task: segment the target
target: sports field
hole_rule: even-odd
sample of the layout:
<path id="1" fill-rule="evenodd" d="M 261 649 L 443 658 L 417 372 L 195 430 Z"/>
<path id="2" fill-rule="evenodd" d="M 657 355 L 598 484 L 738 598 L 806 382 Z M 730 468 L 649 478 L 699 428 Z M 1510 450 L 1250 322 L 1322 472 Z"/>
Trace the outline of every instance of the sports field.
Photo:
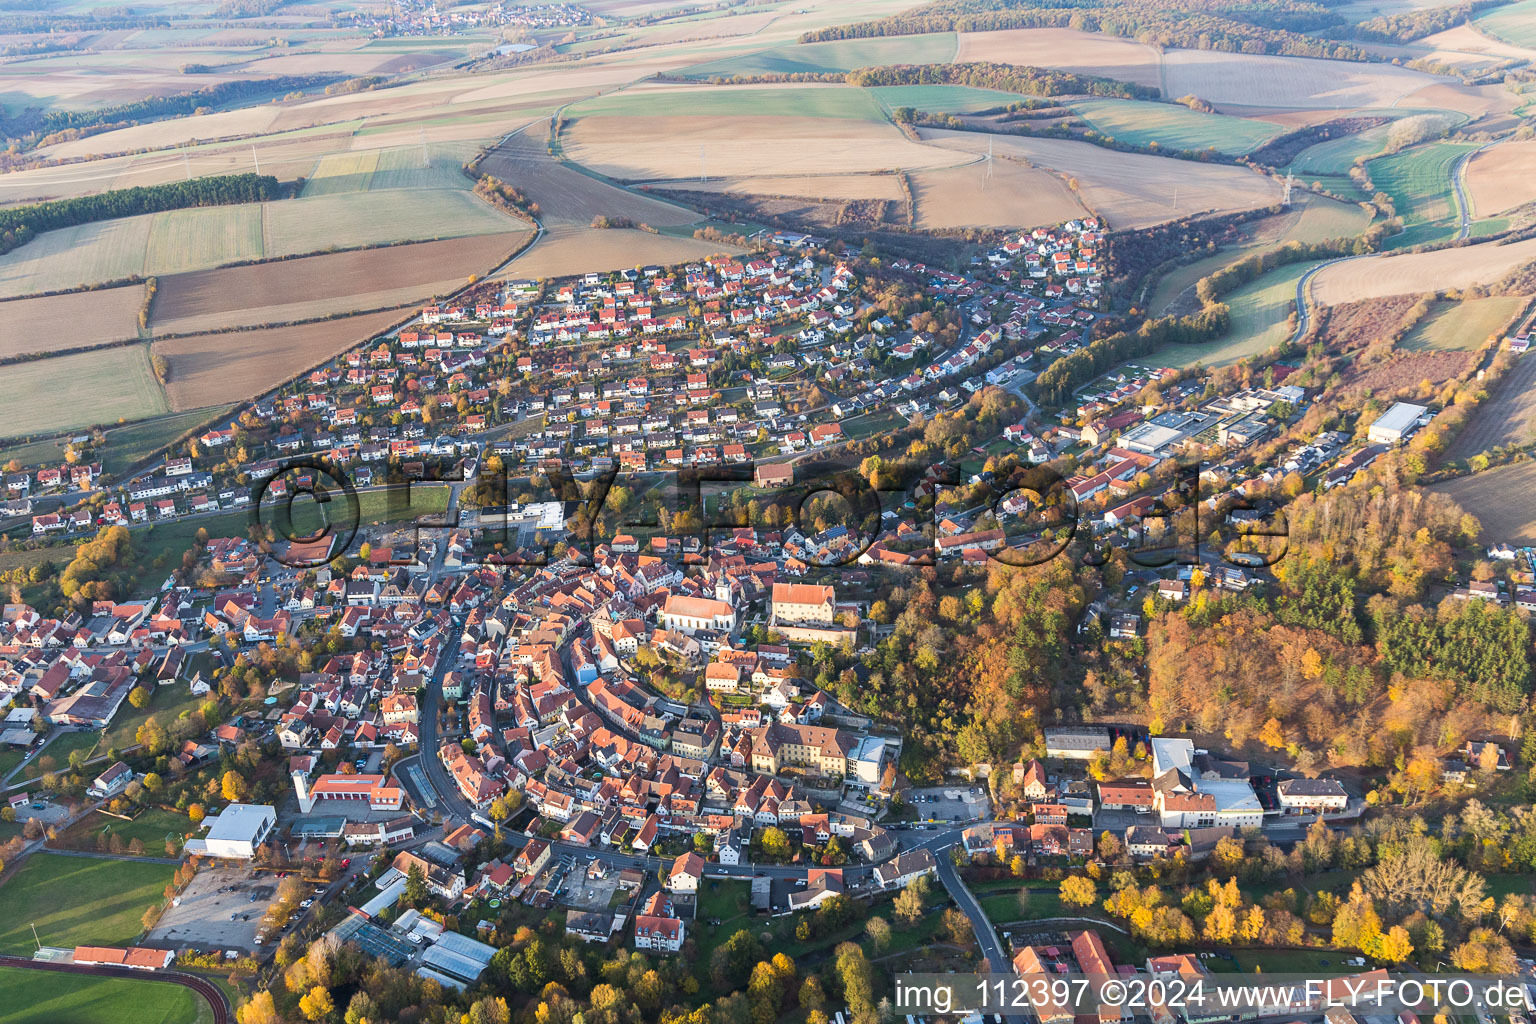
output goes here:
<path id="1" fill-rule="evenodd" d="M 743 75 L 832 72 L 847 71 L 858 68 L 889 65 L 947 63 L 955 57 L 957 42 L 954 32 L 934 34 L 881 37 L 782 46 L 700 64 L 682 69 L 678 74 L 697 79 Z"/>
<path id="2" fill-rule="evenodd" d="M 159 415 L 170 410 L 151 368 L 147 346 L 133 345 L 12 364 L 4 367 L 6 402 L 0 402 L 0 437 L 31 435 Z"/>
<path id="3" fill-rule="evenodd" d="M 33 854 L 0 889 L 0 952 L 24 956 L 34 950 L 32 926 L 43 944 L 69 948 L 79 944 L 128 945 L 141 933 L 141 919 L 146 909 L 159 902 L 175 870 L 169 865 L 132 861 L 74 857 L 44 852 Z"/>
<path id="4" fill-rule="evenodd" d="M 202 998 L 184 986 L 151 980 L 94 977 L 16 968 L 0 968 L 0 1006 L 6 1007 L 5 1018 L 8 1024 L 161 1024 L 191 1024 L 212 1019 L 212 1010 Z"/>
<path id="5" fill-rule="evenodd" d="M 1232 155 L 1246 154 L 1281 133 L 1283 127 L 1273 123 L 1199 112 L 1178 104 L 1112 99 L 1091 99 L 1072 102 L 1071 107 L 1099 133 L 1133 145 L 1157 145 L 1169 149 L 1199 151 L 1209 149 Z"/>
<path id="6" fill-rule="evenodd" d="M 1286 339 L 1291 331 L 1286 318 L 1295 309 L 1296 282 L 1314 263 L 1301 263 L 1277 269 L 1230 294 L 1225 300 L 1231 308 L 1231 329 L 1226 336 L 1211 342 L 1197 345 L 1166 345 L 1150 358 L 1154 363 L 1183 368 L 1199 363 L 1211 368 L 1229 365 L 1263 352 Z"/>

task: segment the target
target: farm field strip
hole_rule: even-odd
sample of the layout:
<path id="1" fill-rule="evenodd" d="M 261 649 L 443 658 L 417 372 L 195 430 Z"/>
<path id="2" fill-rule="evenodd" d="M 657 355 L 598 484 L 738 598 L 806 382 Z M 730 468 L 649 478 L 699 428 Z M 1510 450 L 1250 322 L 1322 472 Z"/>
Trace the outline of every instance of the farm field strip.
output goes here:
<path id="1" fill-rule="evenodd" d="M 1502 329 L 1526 303 L 1525 299 L 1513 296 L 1493 296 L 1456 302 L 1438 302 L 1428 315 L 1408 332 L 1399 343 L 1398 348 L 1411 351 L 1474 351 L 1486 342 L 1490 336 Z"/>
<path id="2" fill-rule="evenodd" d="M 1474 510 L 1482 528 L 1482 536 L 1501 542 L 1523 545 L 1536 544 L 1536 507 L 1528 499 L 1529 494 L 1536 493 L 1536 463 L 1527 460 L 1431 486 L 1429 490 L 1449 496 L 1465 509 Z"/>
<path id="3" fill-rule="evenodd" d="M 1536 47 L 1536 0 L 1523 0 L 1517 3 L 1495 9 L 1476 18 L 1474 24 L 1481 31 L 1500 40 L 1522 47 Z"/>
<path id="4" fill-rule="evenodd" d="M 1105 135 L 1138 145 L 1156 145 L 1168 148 L 1197 151 L 1209 149 L 1237 156 L 1257 148 L 1282 132 L 1281 126 L 1267 122 L 1195 111 L 1178 104 L 1112 99 L 1089 99 L 1071 102 L 1071 107 L 1096 130 Z"/>
<path id="5" fill-rule="evenodd" d="M 139 336 L 137 318 L 145 293 L 144 285 L 132 284 L 108 289 L 0 302 L 0 321 L 6 328 L 0 335 L 0 358 L 64 349 L 82 348 L 135 339 Z"/>
<path id="6" fill-rule="evenodd" d="M 1320 271 L 1312 282 L 1312 297 L 1318 304 L 1328 305 L 1396 294 L 1428 293 L 1495 282 L 1517 267 L 1536 259 L 1536 238 L 1504 245 L 1482 244 L 1418 253 L 1372 255 L 1343 262 Z"/>
<path id="7" fill-rule="evenodd" d="M 687 78 L 706 79 L 717 76 L 849 71 L 857 68 L 901 64 L 925 64 L 946 63 L 955 58 L 957 43 L 955 32 L 894 36 L 786 45 L 682 68 L 678 73 Z"/>
<path id="8" fill-rule="evenodd" d="M 138 419 L 169 412 L 166 398 L 150 366 L 148 348 L 143 345 L 132 345 L 11 364 L 4 369 L 8 402 L 0 403 L 0 437 L 13 437 L 112 423 L 120 419 Z"/>

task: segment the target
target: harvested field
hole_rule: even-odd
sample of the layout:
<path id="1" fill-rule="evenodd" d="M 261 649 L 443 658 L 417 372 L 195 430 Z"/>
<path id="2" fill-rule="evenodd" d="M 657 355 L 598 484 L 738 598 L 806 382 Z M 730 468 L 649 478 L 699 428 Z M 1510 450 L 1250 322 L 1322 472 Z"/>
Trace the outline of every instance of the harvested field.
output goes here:
<path id="1" fill-rule="evenodd" d="M 1469 56 L 1481 56 L 1490 61 L 1502 61 L 1507 59 L 1528 60 L 1536 59 L 1536 50 L 1529 47 L 1512 45 L 1490 35 L 1471 24 L 1465 23 L 1415 41 L 1412 46 L 1424 49 L 1423 57 L 1452 64 Z"/>
<path id="2" fill-rule="evenodd" d="M 504 273 L 507 278 L 549 278 L 585 272 L 615 270 L 646 264 L 665 265 L 693 260 L 720 253 L 738 253 L 744 250 L 723 243 L 668 235 L 657 235 L 630 229 L 597 229 L 571 227 L 549 232 L 532 248 L 512 263 Z"/>
<path id="3" fill-rule="evenodd" d="M 1527 356 L 1520 357 L 1504 376 L 1490 390 L 1490 394 L 1447 450 L 1448 458 L 1464 458 L 1503 446 L 1528 444 L 1536 440 L 1536 360 Z M 1536 519 L 1536 504 L 1528 499 L 1536 490 L 1527 484 L 1526 489 L 1510 492 L 1524 497 L 1527 513 Z"/>
<path id="4" fill-rule="evenodd" d="M 1493 296 L 1457 302 L 1437 302 L 1426 317 L 1403 337 L 1398 347 L 1407 351 L 1475 351 L 1495 335 L 1500 333 L 1526 304 L 1526 299 L 1513 296 Z"/>
<path id="5" fill-rule="evenodd" d="M 1068 71 L 1102 76 L 1154 87 L 1160 85 L 1161 56 L 1155 48 L 1126 39 L 1063 28 L 1040 28 L 960 33 L 956 62 L 993 62 L 1056 68 Z"/>
<path id="6" fill-rule="evenodd" d="M 0 437 L 53 432 L 152 416 L 168 412 L 166 400 L 150 366 L 148 348 L 143 345 L 132 345 L 11 364 L 4 368 L 6 402 L 0 403 Z"/>
<path id="7" fill-rule="evenodd" d="M 1536 506 L 1527 497 L 1536 491 L 1536 462 L 1523 461 L 1433 486 L 1428 489 L 1447 495 L 1476 517 L 1482 526 L 1481 536 L 1487 543 L 1536 544 Z M 1524 440 L 1532 440 L 1528 433 Z"/>
<path id="8" fill-rule="evenodd" d="M 364 341 L 402 317 L 392 312 L 361 315 L 287 328 L 203 334 L 153 343 L 154 353 L 165 357 L 171 366 L 167 389 L 172 410 L 179 411 L 214 404 L 239 402 L 254 397 Z"/>
<path id="9" fill-rule="evenodd" d="M 1080 199 L 1091 210 L 1104 217 L 1112 228 L 1125 229 L 1144 227 L 1205 210 L 1241 210 L 1277 203 L 1281 192 L 1279 184 L 1267 176 L 1239 167 L 1203 164 L 1152 155 L 1118 152 L 1083 142 L 927 129 L 920 129 L 921 137 L 939 148 L 983 155 L 991 138 L 996 154 L 1018 157 L 1078 181 Z"/>
<path id="10" fill-rule="evenodd" d="M 507 140 L 479 165 L 482 172 L 513 183 L 542 208 L 540 218 L 551 231 L 562 224 L 586 229 L 596 216 L 622 217 L 659 227 L 692 223 L 700 219 L 694 212 L 622 189 L 597 180 L 550 156 L 547 150 L 548 124 L 542 122 Z"/>
<path id="11" fill-rule="evenodd" d="M 856 68 L 902 64 L 929 64 L 949 62 L 956 54 L 956 38 L 954 33 L 935 33 L 923 35 L 889 36 L 781 46 L 683 68 L 678 73 L 689 78 L 704 79 L 717 76 L 849 71 Z M 705 34 L 701 31 L 694 38 L 702 38 Z"/>
<path id="12" fill-rule="evenodd" d="M 983 164 L 913 172 L 910 177 L 916 204 L 916 226 L 925 230 L 968 227 L 1025 228 L 1055 224 L 1087 213 L 1061 179 L 1051 172 L 1005 157 L 992 160 L 990 180 Z"/>
<path id="13" fill-rule="evenodd" d="M 574 161 L 621 180 L 651 180 L 699 175 L 701 166 L 708 175 L 747 176 L 768 168 L 785 175 L 870 172 L 891 169 L 949 166 L 966 161 L 957 154 L 912 142 L 891 124 L 841 118 L 757 116 L 676 116 L 625 118 L 583 117 L 565 132 L 564 152 Z"/>
<path id="14" fill-rule="evenodd" d="M 1091 99 L 1072 102 L 1071 107 L 1099 133 L 1136 145 L 1157 145 L 1166 148 L 1199 151 L 1210 149 L 1232 155 L 1239 155 L 1258 148 L 1281 133 L 1282 127 L 1271 123 L 1199 112 L 1177 104 L 1111 99 Z"/>
<path id="15" fill-rule="evenodd" d="M 1536 259 L 1536 238 L 1506 245 L 1478 244 L 1428 252 L 1397 255 L 1372 255 L 1340 263 L 1320 271 L 1311 285 L 1313 299 L 1324 306 L 1386 295 L 1434 292 L 1496 282 L 1516 268 Z"/>
<path id="16" fill-rule="evenodd" d="M 1427 85 L 1404 96 L 1396 104 L 1403 107 L 1438 109 L 1459 112 L 1474 120 L 1486 116 L 1506 115 L 1519 105 L 1519 98 L 1500 85 L 1470 86 L 1458 83 L 1439 83 Z"/>
<path id="17" fill-rule="evenodd" d="M 305 257 L 285 261 L 186 273 L 160 279 L 153 324 L 156 335 L 204 333 L 240 326 L 282 323 L 346 312 L 399 306 L 450 293 L 466 285 L 469 274 L 486 274 L 514 250 L 525 234 L 516 232 Z"/>
<path id="18" fill-rule="evenodd" d="M 1182 50 L 1169 50 L 1164 56 L 1164 95 L 1174 98 L 1193 94 L 1217 106 L 1238 105 L 1254 107 L 1344 110 L 1365 107 L 1390 106 L 1416 90 L 1451 80 L 1387 64 L 1366 64 L 1310 58 L 1231 53 L 1212 50 Z M 1413 106 L 1437 106 L 1428 102 Z"/>
<path id="19" fill-rule="evenodd" d="M 615 117 L 642 119 L 673 120 L 678 110 L 688 110 L 687 117 L 702 119 L 741 118 L 797 118 L 885 122 L 885 116 L 869 91 L 849 85 L 814 85 L 660 86 L 635 88 L 607 94 L 570 106 L 565 115 L 579 123 L 590 118 Z M 619 133 L 623 141 L 633 143 L 647 138 L 648 133 L 640 128 L 626 128 Z"/>
<path id="20" fill-rule="evenodd" d="M 1480 217 L 1496 215 L 1536 200 L 1536 140 L 1522 140 L 1502 143 L 1476 155 L 1469 161 L 1465 174 L 1465 181 L 1475 215 Z"/>
<path id="21" fill-rule="evenodd" d="M 50 157 L 67 158 L 173 147 L 197 140 L 256 134 L 272 129 L 281 109 L 271 105 L 259 105 L 189 118 L 177 118 L 132 126 L 48 147 L 38 152 Z"/>
<path id="22" fill-rule="evenodd" d="M 767 176 L 723 178 L 714 178 L 701 182 L 695 178 L 653 183 L 668 190 L 708 193 L 723 193 L 765 196 L 787 196 L 836 200 L 875 199 L 904 200 L 898 177 L 893 174 L 849 174 L 842 175 Z"/>
<path id="23" fill-rule="evenodd" d="M 0 302 L 0 320 L 5 329 L 0 334 L 0 359 L 27 354 L 101 345 L 138 337 L 137 318 L 145 293 L 144 285 L 127 285 L 116 288 Z"/>

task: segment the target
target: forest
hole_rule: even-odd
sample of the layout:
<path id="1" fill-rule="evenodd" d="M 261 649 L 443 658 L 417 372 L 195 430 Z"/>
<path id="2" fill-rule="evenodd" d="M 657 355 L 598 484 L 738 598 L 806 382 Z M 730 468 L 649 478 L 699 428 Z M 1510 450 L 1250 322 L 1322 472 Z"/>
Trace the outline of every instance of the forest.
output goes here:
<path id="1" fill-rule="evenodd" d="M 198 178 L 152 186 L 142 186 L 0 210 L 0 254 L 11 251 L 46 231 L 97 221 L 184 208 L 258 202 L 281 198 L 285 191 L 273 175 L 241 174 Z"/>
<path id="2" fill-rule="evenodd" d="M 959 31 L 969 32 L 1046 27 L 1068 28 L 1131 38 L 1156 46 L 1316 57 L 1358 61 L 1374 59 L 1365 50 L 1349 44 L 1304 34 L 1341 26 L 1343 17 L 1321 4 L 1295 0 L 1037 0 L 935 0 L 904 13 L 879 20 L 826 28 L 802 34 L 801 42 Z"/>

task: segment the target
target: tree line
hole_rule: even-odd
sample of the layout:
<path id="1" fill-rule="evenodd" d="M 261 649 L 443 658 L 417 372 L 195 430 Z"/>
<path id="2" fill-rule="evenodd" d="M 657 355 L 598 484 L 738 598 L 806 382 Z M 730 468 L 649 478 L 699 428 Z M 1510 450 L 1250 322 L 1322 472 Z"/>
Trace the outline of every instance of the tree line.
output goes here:
<path id="1" fill-rule="evenodd" d="M 1374 58 L 1364 50 L 1351 44 L 1304 34 L 1342 26 L 1343 17 L 1320 4 L 1295 0 L 1012 0 L 936 0 L 911 11 L 879 20 L 826 28 L 805 33 L 799 41 L 808 42 L 959 31 L 977 32 L 1021 28 L 1068 28 L 1130 38 L 1156 46 L 1367 61 Z"/>
<path id="2" fill-rule="evenodd" d="M 0 210 L 0 253 L 10 252 L 42 232 L 90 222 L 183 208 L 258 202 L 279 198 L 284 194 L 282 188 L 274 175 L 242 174 L 206 177 L 157 185 L 136 187 Z"/>
<path id="3" fill-rule="evenodd" d="M 863 67 L 844 72 L 791 72 L 711 76 L 707 81 L 719 85 L 816 82 L 841 83 L 863 87 L 907 85 L 961 85 L 1036 96 L 1082 95 L 1136 99 L 1158 99 L 1162 95 L 1157 88 L 1102 77 L 1033 66 L 988 62 L 970 62 L 957 64 L 887 65 Z M 679 76 L 657 75 L 660 80 L 693 81 Z"/>

